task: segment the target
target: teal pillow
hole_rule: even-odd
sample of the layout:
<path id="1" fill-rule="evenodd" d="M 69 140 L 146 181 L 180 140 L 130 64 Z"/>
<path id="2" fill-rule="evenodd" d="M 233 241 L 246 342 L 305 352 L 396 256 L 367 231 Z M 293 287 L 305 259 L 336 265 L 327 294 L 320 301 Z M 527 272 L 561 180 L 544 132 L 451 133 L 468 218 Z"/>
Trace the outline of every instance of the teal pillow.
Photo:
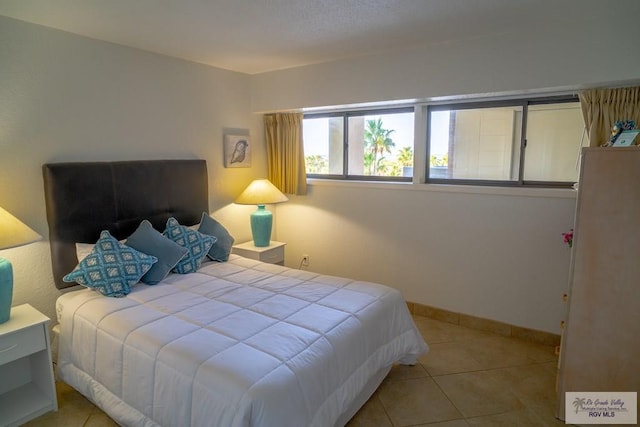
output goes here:
<path id="1" fill-rule="evenodd" d="M 156 257 L 158 260 L 147 273 L 142 276 L 141 281 L 150 285 L 155 285 L 164 279 L 168 274 L 188 252 L 188 249 L 183 247 L 164 236 L 159 231 L 155 230 L 149 221 L 143 220 L 135 231 L 125 242 L 126 245 L 143 253 Z"/>
<path id="2" fill-rule="evenodd" d="M 157 258 L 140 252 L 119 242 L 106 230 L 101 232 L 100 237 L 93 249 L 78 265 L 72 272 L 63 277 L 64 282 L 75 282 L 79 284 L 96 290 L 104 295 L 112 297 L 122 297 L 128 294 L 132 286 L 139 282 L 140 278 L 148 271 L 157 260 Z"/>
<path id="3" fill-rule="evenodd" d="M 216 243 L 212 246 L 207 255 L 211 259 L 215 261 L 224 262 L 228 261 L 232 248 L 235 239 L 230 235 L 224 226 L 210 216 L 205 212 L 203 212 L 201 221 L 198 230 L 201 233 L 216 237 L 217 239 Z"/>
<path id="4" fill-rule="evenodd" d="M 173 270 L 175 273 L 185 274 L 194 272 L 198 270 L 203 260 L 216 241 L 215 237 L 206 235 L 179 224 L 175 218 L 169 218 L 167 222 L 166 228 L 163 234 L 168 238 L 179 245 L 188 249 L 188 252 L 183 259 L 180 260 Z"/>

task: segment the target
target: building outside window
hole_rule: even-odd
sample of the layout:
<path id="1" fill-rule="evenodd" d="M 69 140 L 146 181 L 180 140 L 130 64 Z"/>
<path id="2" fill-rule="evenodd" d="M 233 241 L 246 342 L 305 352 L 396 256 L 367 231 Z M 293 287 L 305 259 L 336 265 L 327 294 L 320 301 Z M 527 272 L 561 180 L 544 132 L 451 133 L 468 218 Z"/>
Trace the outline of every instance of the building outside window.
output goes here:
<path id="1" fill-rule="evenodd" d="M 428 125 L 427 145 L 428 161 L 427 182 L 490 185 L 570 186 L 578 180 L 578 159 L 582 147 L 588 144 L 587 138 L 583 138 L 584 122 L 579 102 L 573 97 L 558 98 L 441 105 L 428 107 L 427 119 Z"/>

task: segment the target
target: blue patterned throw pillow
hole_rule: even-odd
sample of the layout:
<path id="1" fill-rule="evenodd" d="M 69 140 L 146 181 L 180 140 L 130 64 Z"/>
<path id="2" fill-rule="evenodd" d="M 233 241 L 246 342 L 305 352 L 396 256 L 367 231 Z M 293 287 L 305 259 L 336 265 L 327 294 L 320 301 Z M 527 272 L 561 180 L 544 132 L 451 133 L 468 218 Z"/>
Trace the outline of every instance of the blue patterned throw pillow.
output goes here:
<path id="1" fill-rule="evenodd" d="M 171 240 L 183 247 L 187 248 L 189 252 L 180 260 L 173 270 L 175 273 L 185 274 L 197 271 L 208 252 L 217 240 L 216 237 L 206 235 L 179 224 L 175 218 L 169 218 L 167 222 L 166 228 L 163 234 Z"/>
<path id="2" fill-rule="evenodd" d="M 201 233 L 216 237 L 217 239 L 216 243 L 212 246 L 208 253 L 209 258 L 215 261 L 224 262 L 228 261 L 232 248 L 234 242 L 234 238 L 228 232 L 225 227 L 205 212 L 203 212 L 200 224 L 198 230 Z"/>
<path id="3" fill-rule="evenodd" d="M 106 230 L 101 232 L 100 237 L 90 254 L 85 257 L 74 270 L 62 278 L 66 282 L 75 282 L 79 284 L 96 290 L 104 295 L 112 297 L 122 297 L 128 294 L 132 286 L 139 282 L 140 278 L 150 269 L 157 260 L 157 258 L 140 252 L 119 242 Z"/>

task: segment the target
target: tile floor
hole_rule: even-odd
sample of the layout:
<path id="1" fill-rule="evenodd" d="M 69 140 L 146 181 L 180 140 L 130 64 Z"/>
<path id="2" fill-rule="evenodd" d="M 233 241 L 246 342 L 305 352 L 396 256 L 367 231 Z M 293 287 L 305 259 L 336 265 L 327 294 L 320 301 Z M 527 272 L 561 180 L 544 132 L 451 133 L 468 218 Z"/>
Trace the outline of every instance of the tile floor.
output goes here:
<path id="1" fill-rule="evenodd" d="M 415 322 L 430 347 L 430 352 L 422 356 L 415 366 L 396 366 L 369 400 L 349 423 L 347 427 L 427 426 L 436 427 L 499 426 L 560 426 L 565 424 L 555 418 L 555 376 L 557 361 L 553 347 L 536 344 L 487 332 L 479 331 L 424 317 L 414 316 Z M 60 410 L 56 413 L 49 413 L 27 424 L 29 426 L 54 426 L 77 427 L 117 426 L 112 420 L 78 393 L 63 383 L 57 383 Z"/>

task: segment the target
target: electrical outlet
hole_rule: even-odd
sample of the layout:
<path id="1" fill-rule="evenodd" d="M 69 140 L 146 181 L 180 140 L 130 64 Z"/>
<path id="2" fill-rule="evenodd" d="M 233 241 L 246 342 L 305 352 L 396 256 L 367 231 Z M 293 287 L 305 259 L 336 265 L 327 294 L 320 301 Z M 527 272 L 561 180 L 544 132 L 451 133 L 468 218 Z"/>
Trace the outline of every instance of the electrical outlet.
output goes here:
<path id="1" fill-rule="evenodd" d="M 302 257 L 302 265 L 305 266 L 309 266 L 310 258 L 308 254 L 304 254 Z"/>

